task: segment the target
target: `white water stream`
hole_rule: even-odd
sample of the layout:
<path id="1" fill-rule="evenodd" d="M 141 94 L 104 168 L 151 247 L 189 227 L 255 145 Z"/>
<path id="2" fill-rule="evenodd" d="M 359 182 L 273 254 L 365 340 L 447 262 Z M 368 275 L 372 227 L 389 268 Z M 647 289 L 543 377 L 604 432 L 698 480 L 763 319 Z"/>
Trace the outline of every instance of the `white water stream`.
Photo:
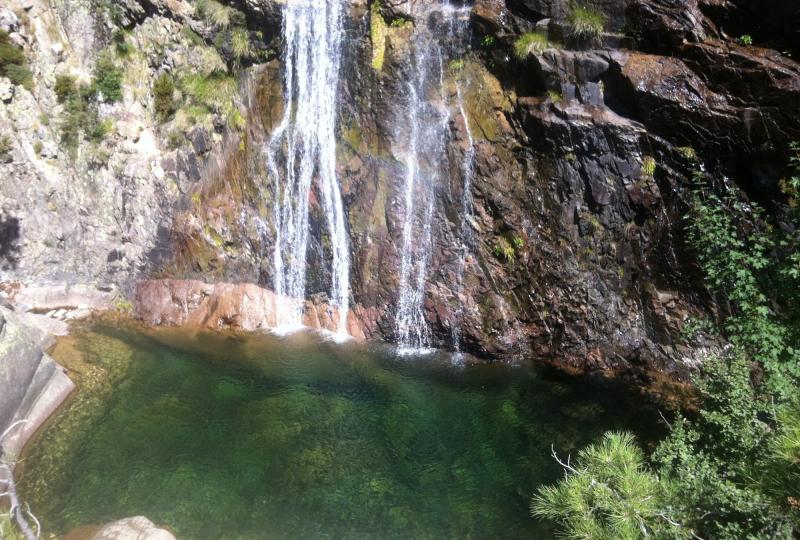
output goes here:
<path id="1" fill-rule="evenodd" d="M 310 237 L 309 201 L 315 185 L 325 217 L 330 247 L 332 281 L 329 291 L 331 305 L 339 311 L 339 332 L 345 334 L 349 304 L 350 249 L 345 214 L 336 169 L 336 137 L 337 103 L 343 35 L 342 0 L 328 1 L 289 1 L 283 6 L 284 67 L 284 95 L 285 111 L 267 146 L 267 162 L 269 174 L 274 186 L 273 219 L 276 237 L 272 258 L 275 292 L 293 300 L 279 311 L 279 324 L 284 327 L 296 327 L 302 324 L 303 301 L 306 297 L 307 254 Z"/>

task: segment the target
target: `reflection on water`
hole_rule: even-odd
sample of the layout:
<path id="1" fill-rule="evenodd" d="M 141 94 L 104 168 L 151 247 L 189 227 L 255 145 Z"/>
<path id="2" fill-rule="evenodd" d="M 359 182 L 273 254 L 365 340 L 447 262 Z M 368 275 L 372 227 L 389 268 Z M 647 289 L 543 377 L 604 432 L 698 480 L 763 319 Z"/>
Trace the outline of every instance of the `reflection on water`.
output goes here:
<path id="1" fill-rule="evenodd" d="M 144 515 L 183 538 L 548 538 L 549 530 L 528 516 L 528 498 L 538 484 L 555 480 L 561 474 L 549 455 L 551 443 L 562 452 L 573 451 L 611 427 L 630 427 L 632 419 L 617 395 L 539 376 L 531 369 L 481 365 L 454 366 L 445 356 L 399 357 L 391 349 L 325 342 L 306 335 L 238 337 L 166 331 L 143 333 L 134 328 L 95 321 L 78 330 L 53 353 L 75 370 L 82 391 L 33 445 L 22 470 L 22 490 L 49 531 L 60 535 L 78 526 L 98 524 L 133 515 Z"/>

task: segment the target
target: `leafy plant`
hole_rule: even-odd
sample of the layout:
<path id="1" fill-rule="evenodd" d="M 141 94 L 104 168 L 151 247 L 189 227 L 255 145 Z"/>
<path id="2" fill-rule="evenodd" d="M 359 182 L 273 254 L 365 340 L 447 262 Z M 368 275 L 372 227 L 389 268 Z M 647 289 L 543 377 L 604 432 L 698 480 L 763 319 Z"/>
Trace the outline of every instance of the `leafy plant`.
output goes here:
<path id="1" fill-rule="evenodd" d="M 496 43 L 496 38 L 492 35 L 485 35 L 481 40 L 481 47 L 485 48 L 489 48 L 493 47 Z"/>
<path id="2" fill-rule="evenodd" d="M 98 59 L 94 71 L 93 89 L 101 96 L 104 101 L 112 103 L 120 102 L 123 98 L 122 91 L 122 73 L 108 54 L 103 54 Z"/>
<path id="3" fill-rule="evenodd" d="M 559 536 L 568 539 L 632 539 L 655 537 L 688 538 L 690 532 L 679 526 L 669 515 L 669 495 L 665 485 L 646 467 L 644 454 L 637 445 L 633 434 L 622 432 L 607 432 L 601 441 L 580 451 L 574 462 L 558 460 L 565 470 L 565 476 L 557 485 L 541 487 L 532 499 L 531 510 L 535 516 L 555 522 L 560 526 Z"/>
<path id="4" fill-rule="evenodd" d="M 231 35 L 231 49 L 234 56 L 237 61 L 241 61 L 241 60 L 252 56 L 253 52 L 248 31 L 243 28 L 235 28 Z"/>
<path id="5" fill-rule="evenodd" d="M 567 18 L 570 28 L 570 35 L 577 40 L 588 43 L 595 43 L 599 41 L 603 34 L 607 18 L 604 14 L 591 5 L 576 2 L 571 4 Z"/>
<path id="6" fill-rule="evenodd" d="M 514 247 L 509 243 L 507 239 L 500 237 L 494 247 L 494 252 L 496 257 L 504 259 L 507 263 L 514 263 L 516 259 L 516 253 Z"/>
<path id="7" fill-rule="evenodd" d="M 688 160 L 693 161 L 697 160 L 697 154 L 694 148 L 690 146 L 685 146 L 681 147 L 678 147 L 677 150 L 684 158 Z"/>
<path id="8" fill-rule="evenodd" d="M 657 165 L 655 159 L 651 156 L 646 156 L 643 158 L 642 169 L 642 174 L 648 177 L 653 177 L 656 171 Z"/>
<path id="9" fill-rule="evenodd" d="M 547 95 L 549 100 L 554 103 L 557 104 L 561 103 L 563 100 L 563 95 L 561 92 L 554 90 L 548 90 Z"/>
<path id="10" fill-rule="evenodd" d="M 739 38 L 739 42 L 743 45 L 745 46 L 749 46 L 753 44 L 753 40 L 752 36 L 748 34 L 744 34 Z"/>
<path id="11" fill-rule="evenodd" d="M 61 74 L 56 76 L 54 91 L 57 97 L 58 103 L 63 103 L 78 94 L 78 89 L 75 77 L 65 74 Z"/>
<path id="12" fill-rule="evenodd" d="M 176 109 L 174 97 L 175 87 L 174 81 L 171 75 L 167 73 L 163 73 L 156 78 L 153 85 L 154 107 L 155 114 L 158 121 L 163 122 L 167 120 L 174 114 Z"/>
<path id="13" fill-rule="evenodd" d="M 517 59 L 524 60 L 531 54 L 540 54 L 549 47 L 549 44 L 547 36 L 538 32 L 528 32 L 521 35 L 514 43 L 514 53 Z"/>
<path id="14" fill-rule="evenodd" d="M 5 76 L 9 78 L 13 84 L 20 85 L 29 90 L 33 88 L 33 76 L 29 68 L 23 51 L 11 42 L 10 38 L 8 33 L 0 30 L 0 76 Z"/>

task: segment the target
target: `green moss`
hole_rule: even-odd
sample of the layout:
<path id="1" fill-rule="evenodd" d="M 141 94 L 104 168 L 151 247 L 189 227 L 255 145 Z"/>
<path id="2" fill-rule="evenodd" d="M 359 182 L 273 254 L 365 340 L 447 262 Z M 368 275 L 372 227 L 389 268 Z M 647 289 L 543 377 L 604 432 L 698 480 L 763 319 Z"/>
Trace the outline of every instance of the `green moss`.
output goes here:
<path id="1" fill-rule="evenodd" d="M 370 14 L 370 25 L 372 49 L 372 68 L 378 71 L 382 71 L 385 60 L 385 54 L 387 34 L 387 25 L 380 11 L 380 2 L 373 2 Z"/>
<path id="2" fill-rule="evenodd" d="M 642 174 L 648 177 L 653 177 L 657 169 L 657 165 L 655 159 L 651 156 L 644 156 L 642 166 Z"/>

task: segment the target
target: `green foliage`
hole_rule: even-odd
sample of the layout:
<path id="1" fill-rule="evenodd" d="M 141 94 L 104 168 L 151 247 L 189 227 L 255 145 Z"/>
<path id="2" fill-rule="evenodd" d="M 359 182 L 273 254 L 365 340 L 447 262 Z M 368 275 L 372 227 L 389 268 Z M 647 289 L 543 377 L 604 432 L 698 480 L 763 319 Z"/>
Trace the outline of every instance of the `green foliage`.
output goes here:
<path id="1" fill-rule="evenodd" d="M 68 99 L 72 98 L 78 94 L 78 88 L 75 77 L 65 74 L 61 74 L 56 76 L 54 91 L 57 97 L 58 103 L 65 103 Z"/>
<path id="2" fill-rule="evenodd" d="M 29 90 L 33 89 L 33 75 L 29 68 L 25 65 L 10 64 L 5 66 L 5 75 L 10 79 L 13 84 L 19 85 Z"/>
<path id="3" fill-rule="evenodd" d="M 205 107 L 224 116 L 228 122 L 232 122 L 236 119 L 235 115 L 237 110 L 235 101 L 239 90 L 237 79 L 221 71 L 216 71 L 207 75 L 196 73 L 185 74 L 179 79 L 180 88 L 188 97 L 193 105 Z"/>
<path id="4" fill-rule="evenodd" d="M 686 159 L 694 162 L 697 158 L 697 154 L 694 148 L 690 146 L 677 147 L 678 152 Z"/>
<path id="5" fill-rule="evenodd" d="M 23 51 L 11 42 L 7 32 L 0 30 L 0 72 L 4 72 L 4 67 L 11 64 L 22 65 L 27 61 L 23 52 Z"/>
<path id="6" fill-rule="evenodd" d="M 586 43 L 597 43 L 602 36 L 607 19 L 606 15 L 590 5 L 576 2 L 571 4 L 567 18 L 570 28 L 570 34 L 573 38 Z"/>
<path id="7" fill-rule="evenodd" d="M 175 113 L 176 107 L 174 98 L 175 86 L 174 81 L 171 75 L 167 73 L 163 73 L 156 78 L 153 85 L 154 105 L 155 114 L 158 121 L 163 122 L 167 120 Z"/>
<path id="8" fill-rule="evenodd" d="M 695 250 L 711 290 L 728 302 L 730 314 L 724 321 L 724 329 L 731 342 L 742 348 L 765 368 L 771 393 L 781 400 L 795 391 L 789 380 L 798 374 L 798 354 L 792 346 L 793 339 L 789 330 L 779 319 L 773 308 L 773 303 L 764 291 L 769 289 L 770 271 L 774 270 L 775 262 L 771 257 L 776 243 L 768 234 L 746 219 L 759 220 L 762 212 L 754 205 L 747 205 L 730 196 L 721 198 L 713 194 L 704 194 L 701 187 L 695 193 L 688 228 L 688 240 Z M 705 178 L 698 174 L 698 179 L 703 185 Z"/>
<path id="9" fill-rule="evenodd" d="M 491 35 L 485 35 L 481 40 L 481 47 L 484 48 L 489 48 L 493 47 L 496 43 L 496 39 L 495 36 Z"/>
<path id="10" fill-rule="evenodd" d="M 233 7 L 225 5 L 215 0 L 198 0 L 196 7 L 196 12 L 205 19 L 206 23 L 221 30 L 226 30 L 233 25 L 242 25 L 245 21 L 244 14 Z"/>
<path id="11" fill-rule="evenodd" d="M 510 244 L 506 238 L 500 237 L 494 247 L 494 252 L 496 257 L 504 259 L 507 262 L 513 264 L 516 259 L 516 252 L 513 246 Z"/>
<path id="12" fill-rule="evenodd" d="M 11 42 L 8 33 L 4 31 L 0 31 L 0 76 L 5 76 L 9 78 L 13 84 L 20 85 L 29 90 L 33 88 L 33 76 L 29 68 L 23 51 Z"/>
<path id="13" fill-rule="evenodd" d="M 239 61 L 251 57 L 253 52 L 248 31 L 243 28 L 235 28 L 231 34 L 231 49 L 236 60 Z"/>
<path id="14" fill-rule="evenodd" d="M 753 44 L 753 39 L 751 35 L 747 34 L 740 36 L 739 41 L 740 43 L 745 46 L 749 46 Z"/>
<path id="15" fill-rule="evenodd" d="M 521 35 L 514 43 L 514 53 L 517 59 L 524 60 L 531 54 L 540 54 L 550 46 L 546 35 L 538 32 L 528 32 Z"/>
<path id="16" fill-rule="evenodd" d="M 646 156 L 643 158 L 642 169 L 642 174 L 648 177 L 653 177 L 657 169 L 657 165 L 655 159 L 651 156 Z"/>
<path id="17" fill-rule="evenodd" d="M 684 323 L 681 329 L 681 336 L 683 341 L 688 343 L 693 341 L 701 334 L 705 334 L 710 335 L 715 334 L 715 326 L 712 321 L 704 318 L 689 317 Z"/>
<path id="18" fill-rule="evenodd" d="M 668 514 L 669 495 L 664 483 L 646 467 L 644 454 L 636 444 L 634 436 L 628 433 L 608 432 L 601 441 L 580 451 L 574 463 L 564 463 L 565 477 L 557 485 L 541 487 L 532 499 L 531 508 L 535 516 L 553 521 L 560 526 L 560 536 L 567 539 L 630 540 L 645 538 L 689 538 L 688 532 L 675 524 Z"/>
<path id="19" fill-rule="evenodd" d="M 94 72 L 93 89 L 107 102 L 114 103 L 122 101 L 123 97 L 122 92 L 122 72 L 116 65 L 109 55 L 105 54 L 100 56 L 95 66 Z"/>
<path id="20" fill-rule="evenodd" d="M 122 30 L 116 30 L 113 35 L 112 38 L 117 54 L 122 57 L 126 57 L 130 55 L 132 48 L 130 44 L 128 43 L 125 32 Z"/>
<path id="21" fill-rule="evenodd" d="M 11 152 L 12 146 L 10 138 L 7 136 L 0 136 L 0 163 L 6 163 L 11 161 Z"/>
<path id="22" fill-rule="evenodd" d="M 11 540 L 25 540 L 25 537 L 13 522 L 8 512 L 4 511 L 0 513 L 0 539 Z"/>
<path id="23" fill-rule="evenodd" d="M 800 533 L 800 391 L 798 387 L 797 318 L 798 277 L 796 253 L 800 241 L 796 232 L 800 223 L 796 201 L 800 183 L 799 172 L 781 183 L 790 207 L 781 219 L 792 226 L 774 230 L 765 224 L 764 214 L 756 205 L 743 203 L 732 195 L 722 196 L 711 193 L 705 177 L 698 174 L 699 188 L 695 190 L 688 222 L 688 239 L 720 308 L 724 334 L 734 345 L 725 356 L 707 357 L 695 382 L 699 397 L 699 411 L 690 416 L 679 415 L 653 455 L 665 497 L 661 505 L 671 521 L 684 527 L 669 533 L 692 530 L 696 537 L 719 540 L 796 539 Z M 606 512 L 605 507 L 589 503 L 573 509 L 572 521 L 558 515 L 555 508 L 543 516 L 559 521 L 569 538 L 625 538 L 619 531 L 609 535 L 596 527 L 597 511 Z M 713 331 L 709 323 L 686 321 L 684 335 Z M 583 500 L 576 494 L 593 495 L 596 488 L 582 490 L 579 484 L 570 488 L 576 501 Z M 800 151 L 790 163 L 796 172 L 800 166 Z M 547 488 L 551 494 L 563 489 L 567 479 L 557 488 Z"/>
<path id="24" fill-rule="evenodd" d="M 562 102 L 563 100 L 563 96 L 561 92 L 554 90 L 550 90 L 546 93 L 549 99 L 552 103 L 558 104 Z"/>
<path id="25" fill-rule="evenodd" d="M 703 406 L 694 420 L 678 417 L 668 438 L 660 444 L 654 456 L 663 473 L 676 483 L 678 495 L 672 500 L 678 519 L 694 529 L 700 537 L 723 540 L 789 538 L 800 531 L 800 515 L 792 509 L 786 496 L 775 496 L 781 489 L 769 475 L 770 470 L 783 469 L 779 476 L 784 477 L 788 470 L 777 456 L 780 452 L 770 453 L 769 448 L 776 445 L 776 430 L 783 433 L 772 405 L 762 398 L 751 382 L 751 364 L 740 355 L 729 359 L 711 358 L 705 362 L 703 376 L 697 380 Z"/>

